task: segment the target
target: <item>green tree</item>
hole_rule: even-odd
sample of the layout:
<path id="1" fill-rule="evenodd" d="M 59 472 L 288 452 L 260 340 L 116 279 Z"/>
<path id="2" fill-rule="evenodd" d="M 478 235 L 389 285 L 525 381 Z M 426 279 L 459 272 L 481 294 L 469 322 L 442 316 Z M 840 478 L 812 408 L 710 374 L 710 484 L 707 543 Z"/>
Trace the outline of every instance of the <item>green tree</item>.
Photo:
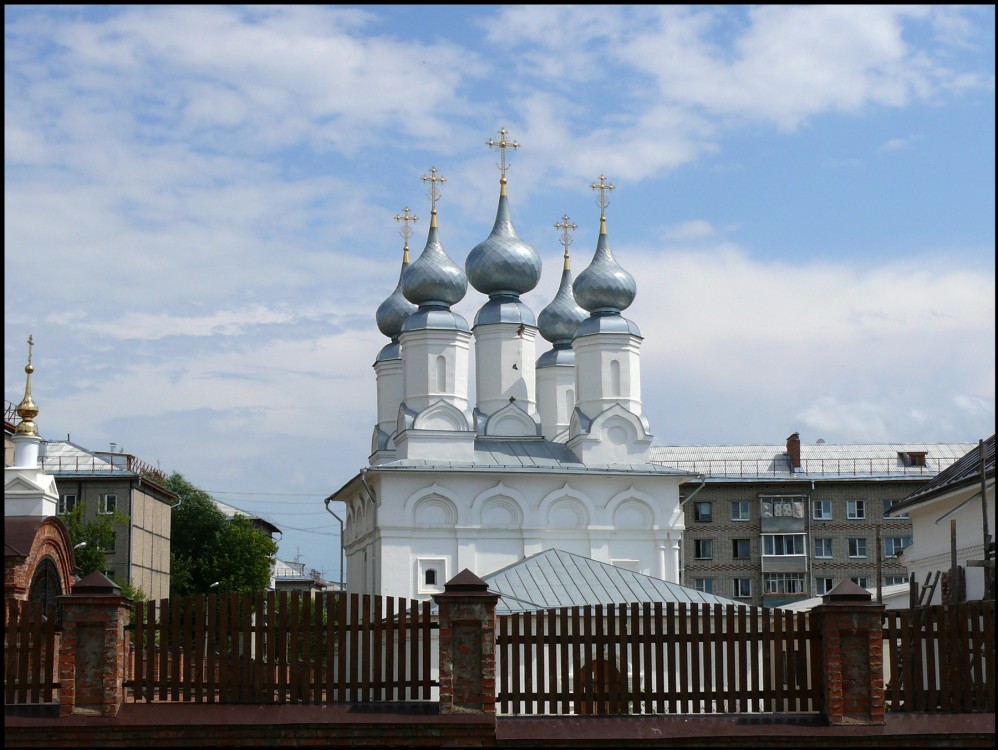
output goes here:
<path id="1" fill-rule="evenodd" d="M 114 549 L 117 533 L 128 534 L 129 520 L 128 515 L 118 510 L 110 514 L 99 514 L 91 519 L 86 517 L 86 502 L 77 502 L 71 510 L 59 516 L 66 526 L 73 547 L 77 574 L 82 578 L 95 571 L 103 572 L 107 568 L 106 559 L 106 550 Z M 128 581 L 113 575 L 109 577 L 121 588 L 122 595 L 134 601 L 143 601 L 147 597 L 141 587 L 135 587 Z"/>
<path id="2" fill-rule="evenodd" d="M 180 497 L 180 502 L 172 511 L 171 536 L 171 595 L 208 593 L 214 590 L 230 592 L 252 592 L 266 590 L 277 551 L 277 544 L 243 516 L 229 518 L 219 509 L 210 495 L 190 482 L 176 471 L 166 479 L 166 486 Z M 217 589 L 211 588 L 217 582 Z"/>

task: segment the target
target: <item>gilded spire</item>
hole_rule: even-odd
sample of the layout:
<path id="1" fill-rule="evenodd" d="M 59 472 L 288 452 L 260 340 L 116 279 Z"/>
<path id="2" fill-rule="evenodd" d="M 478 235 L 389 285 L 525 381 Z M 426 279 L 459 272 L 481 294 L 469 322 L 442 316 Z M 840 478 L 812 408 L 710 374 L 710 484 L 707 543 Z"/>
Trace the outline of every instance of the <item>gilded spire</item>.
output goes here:
<path id="1" fill-rule="evenodd" d="M 408 241 L 413 232 L 409 224 L 417 222 L 419 217 L 414 214 L 410 214 L 410 209 L 404 206 L 403 214 L 398 214 L 394 217 L 396 221 L 402 222 L 402 226 L 400 233 L 404 240 L 404 245 L 403 264 L 409 264 L 409 248 Z"/>
<path id="2" fill-rule="evenodd" d="M 563 270 L 570 270 L 570 265 L 568 247 L 572 242 L 570 234 L 570 230 L 574 231 L 578 226 L 574 223 L 569 223 L 569 217 L 566 213 L 562 218 L 562 220 L 554 225 L 556 229 L 562 230 L 562 237 L 560 241 L 564 248 L 564 261 Z"/>
<path id="3" fill-rule="evenodd" d="M 24 398 L 16 410 L 22 421 L 18 425 L 15 430 L 16 434 L 34 436 L 38 434 L 37 427 L 33 420 L 38 415 L 38 409 L 31 397 L 31 375 L 34 369 L 31 363 L 33 342 L 33 338 L 30 334 L 27 340 L 28 346 L 28 361 L 25 367 L 26 377 L 26 385 Z"/>
<path id="4" fill-rule="evenodd" d="M 447 182 L 445 178 L 437 175 L 437 171 L 435 167 L 431 167 L 430 174 L 422 176 L 422 181 L 431 183 L 428 195 L 431 201 L 431 227 L 437 227 L 437 222 L 436 217 L 437 213 L 436 208 L 436 203 L 440 196 L 437 187 L 437 183 L 442 183 Z"/>
<path id="5" fill-rule="evenodd" d="M 609 205 L 609 201 L 606 195 L 608 192 L 614 190 L 614 186 L 606 182 L 605 176 L 601 174 L 599 178 L 599 183 L 595 182 L 590 185 L 591 189 L 600 191 L 600 195 L 598 201 L 601 210 L 600 219 L 600 234 L 606 234 L 605 215 L 605 208 Z"/>
<path id="6" fill-rule="evenodd" d="M 506 176 L 507 167 L 506 160 L 506 149 L 518 149 L 520 144 L 514 140 L 512 141 L 507 140 L 508 132 L 505 128 L 500 127 L 497 139 L 490 138 L 487 144 L 490 148 L 499 148 L 501 160 L 499 166 L 501 173 L 501 177 L 500 181 L 501 187 L 501 194 L 505 195 L 507 181 Z"/>

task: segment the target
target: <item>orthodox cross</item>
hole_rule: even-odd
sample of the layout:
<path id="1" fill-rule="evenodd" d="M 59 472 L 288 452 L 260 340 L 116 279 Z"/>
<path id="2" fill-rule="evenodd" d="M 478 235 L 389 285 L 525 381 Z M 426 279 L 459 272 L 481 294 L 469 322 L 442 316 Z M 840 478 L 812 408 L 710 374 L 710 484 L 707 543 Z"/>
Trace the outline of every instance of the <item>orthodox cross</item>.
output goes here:
<path id="1" fill-rule="evenodd" d="M 33 336 L 29 334 L 27 341 L 28 345 L 28 357 L 27 368 L 32 368 L 31 362 L 32 356 L 33 340 Z M 30 372 L 33 370 L 28 370 L 26 371 Z"/>
<path id="2" fill-rule="evenodd" d="M 568 267 L 569 258 L 568 247 L 572 241 L 569 231 L 577 229 L 577 224 L 569 222 L 569 217 L 566 213 L 562 218 L 562 221 L 555 224 L 555 228 L 562 230 L 562 237 L 560 241 L 564 248 L 564 253 L 565 267 Z"/>
<path id="3" fill-rule="evenodd" d="M 402 226 L 400 233 L 404 240 L 404 254 L 407 258 L 409 249 L 408 240 L 412 236 L 413 232 L 409 224 L 417 222 L 419 217 L 414 214 L 410 214 L 410 209 L 406 206 L 401 214 L 397 214 L 394 218 L 397 222 L 402 222 Z"/>
<path id="4" fill-rule="evenodd" d="M 601 223 L 605 218 L 605 209 L 609 203 L 606 193 L 613 190 L 614 186 L 606 182 L 605 176 L 601 174 L 598 183 L 595 182 L 590 185 L 591 189 L 600 191 L 600 195 L 598 203 L 601 209 Z"/>
<path id="5" fill-rule="evenodd" d="M 519 143 L 515 141 L 507 141 L 508 131 L 504 128 L 500 128 L 498 132 L 498 140 L 490 138 L 487 144 L 490 148 L 497 148 L 500 150 L 501 160 L 500 166 L 501 174 L 501 183 L 506 184 L 506 172 L 507 168 L 506 159 L 506 148 L 515 149 L 519 148 Z"/>
<path id="6" fill-rule="evenodd" d="M 430 176 L 426 175 L 422 176 L 422 182 L 430 182 L 430 188 L 428 192 L 431 202 L 431 220 L 435 223 L 436 210 L 435 205 L 440 196 L 437 187 L 437 183 L 442 183 L 447 182 L 445 178 L 438 175 L 435 167 L 431 167 Z"/>

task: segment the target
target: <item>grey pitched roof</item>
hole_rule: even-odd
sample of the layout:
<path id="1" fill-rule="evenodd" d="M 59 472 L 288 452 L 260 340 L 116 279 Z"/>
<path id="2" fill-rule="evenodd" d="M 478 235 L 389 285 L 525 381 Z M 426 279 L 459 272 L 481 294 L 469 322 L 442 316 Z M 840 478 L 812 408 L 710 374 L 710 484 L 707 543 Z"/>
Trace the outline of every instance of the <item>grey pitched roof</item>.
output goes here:
<path id="1" fill-rule="evenodd" d="M 800 447 L 801 466 L 791 471 L 786 445 L 653 446 L 650 460 L 668 466 L 704 474 L 709 479 L 757 479 L 761 477 L 798 480 L 812 477 L 848 479 L 858 477 L 870 479 L 924 478 L 933 476 L 952 465 L 973 447 L 974 443 L 902 443 L 854 444 L 802 443 Z M 925 453 L 925 466 L 905 465 L 904 456 L 912 453 Z"/>
<path id="2" fill-rule="evenodd" d="M 918 504 L 965 486 L 980 485 L 981 462 L 980 445 L 974 447 L 949 467 L 901 501 L 892 506 L 892 512 Z M 995 476 L 995 434 L 984 441 L 986 455 L 985 464 L 985 476 L 993 481 Z"/>
<path id="3" fill-rule="evenodd" d="M 558 549 L 551 549 L 539 553 L 483 577 L 491 592 L 501 594 L 496 610 L 498 614 L 562 607 L 653 602 L 677 602 L 747 606 L 742 603 L 705 593 L 646 575 L 637 573 Z"/>

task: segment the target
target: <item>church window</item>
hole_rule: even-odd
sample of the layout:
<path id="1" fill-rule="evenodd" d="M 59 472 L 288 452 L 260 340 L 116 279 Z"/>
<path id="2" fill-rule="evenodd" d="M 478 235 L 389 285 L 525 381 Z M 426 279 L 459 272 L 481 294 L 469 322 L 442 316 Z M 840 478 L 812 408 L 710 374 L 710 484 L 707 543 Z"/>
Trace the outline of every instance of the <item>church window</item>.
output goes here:
<path id="1" fill-rule="evenodd" d="M 444 392 L 447 390 L 446 385 L 446 359 L 443 355 L 439 355 L 436 359 L 436 389 L 440 392 Z"/>
<path id="2" fill-rule="evenodd" d="M 429 586 L 435 586 L 437 583 L 437 571 L 433 568 L 425 570 L 424 575 L 424 585 Z"/>
<path id="3" fill-rule="evenodd" d="M 565 391 L 565 401 L 566 413 L 570 418 L 575 408 L 575 397 L 573 389 L 570 388 Z"/>
<path id="4" fill-rule="evenodd" d="M 620 362 L 617 360 L 612 360 L 610 364 L 611 396 L 621 396 L 621 373 Z"/>

